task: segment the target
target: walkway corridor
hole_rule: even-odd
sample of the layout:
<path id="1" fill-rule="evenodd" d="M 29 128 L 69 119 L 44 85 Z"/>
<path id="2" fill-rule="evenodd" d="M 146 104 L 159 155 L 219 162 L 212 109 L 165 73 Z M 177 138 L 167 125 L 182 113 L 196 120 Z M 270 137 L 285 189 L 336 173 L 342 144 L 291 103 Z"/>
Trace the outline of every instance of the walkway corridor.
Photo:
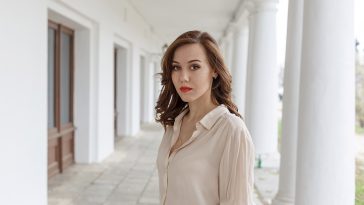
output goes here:
<path id="1" fill-rule="evenodd" d="M 141 132 L 137 137 L 120 139 L 116 144 L 115 152 L 100 164 L 87 165 L 77 164 L 68 169 L 64 173 L 51 178 L 48 183 L 48 204 L 51 205 L 159 205 L 158 178 L 155 162 L 159 144 L 163 133 L 163 129 L 155 125 L 149 125 L 143 127 Z M 260 205 L 257 200 L 256 205 Z"/>

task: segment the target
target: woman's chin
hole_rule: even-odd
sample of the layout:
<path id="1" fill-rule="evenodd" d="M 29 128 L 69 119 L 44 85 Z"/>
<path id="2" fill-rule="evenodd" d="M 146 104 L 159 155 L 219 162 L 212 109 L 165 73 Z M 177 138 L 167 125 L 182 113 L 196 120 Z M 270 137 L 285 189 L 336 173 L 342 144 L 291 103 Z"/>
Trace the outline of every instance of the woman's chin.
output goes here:
<path id="1" fill-rule="evenodd" d="M 204 94 L 200 95 L 197 94 L 199 93 L 195 93 L 181 94 L 179 93 L 179 95 L 182 101 L 187 103 L 191 103 L 198 100 L 204 100 L 201 98 L 205 98 L 208 96 Z"/>
<path id="2" fill-rule="evenodd" d="M 182 101 L 188 103 L 192 102 L 196 99 L 190 97 L 184 96 L 180 96 Z"/>
<path id="3" fill-rule="evenodd" d="M 183 102 L 189 103 L 190 102 L 192 101 L 190 99 L 182 98 L 181 98 Z"/>

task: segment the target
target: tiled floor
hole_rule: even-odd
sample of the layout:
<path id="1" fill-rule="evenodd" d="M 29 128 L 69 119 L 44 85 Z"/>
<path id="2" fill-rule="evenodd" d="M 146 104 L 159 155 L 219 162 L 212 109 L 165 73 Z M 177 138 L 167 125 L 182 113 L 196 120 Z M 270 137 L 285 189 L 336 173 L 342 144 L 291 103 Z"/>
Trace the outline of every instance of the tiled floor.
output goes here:
<path id="1" fill-rule="evenodd" d="M 156 157 L 161 138 L 163 134 L 163 129 L 155 125 L 143 126 L 142 132 L 136 137 L 125 138 L 118 141 L 115 146 L 115 152 L 101 163 L 97 164 L 87 165 L 77 164 L 68 169 L 62 174 L 56 176 L 50 179 L 48 185 L 48 204 L 51 205 L 144 205 L 159 205 L 158 177 L 155 164 Z M 256 198 L 256 205 L 261 204 Z"/>

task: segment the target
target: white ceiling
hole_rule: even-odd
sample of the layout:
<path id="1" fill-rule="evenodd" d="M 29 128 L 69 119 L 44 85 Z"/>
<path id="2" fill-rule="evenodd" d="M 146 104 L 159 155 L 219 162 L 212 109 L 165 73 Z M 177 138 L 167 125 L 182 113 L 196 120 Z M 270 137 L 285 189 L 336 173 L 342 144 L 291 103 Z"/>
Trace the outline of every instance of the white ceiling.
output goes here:
<path id="1" fill-rule="evenodd" d="M 200 30 L 209 32 L 217 40 L 222 37 L 224 31 L 238 7 L 241 0 L 129 0 L 134 7 L 153 28 L 155 33 L 159 36 L 167 43 L 169 43 L 182 33 L 189 30 Z"/>

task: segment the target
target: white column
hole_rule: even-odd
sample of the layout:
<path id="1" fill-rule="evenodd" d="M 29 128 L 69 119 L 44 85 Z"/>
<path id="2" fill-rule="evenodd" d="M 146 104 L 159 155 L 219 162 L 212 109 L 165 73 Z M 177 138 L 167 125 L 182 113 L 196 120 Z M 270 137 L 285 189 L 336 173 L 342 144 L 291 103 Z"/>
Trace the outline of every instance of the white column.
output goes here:
<path id="1" fill-rule="evenodd" d="M 238 107 L 240 114 L 245 115 L 245 99 L 246 83 L 247 61 L 248 37 L 249 33 L 248 27 L 245 21 L 240 27 L 235 30 L 233 38 L 234 42 L 233 55 L 231 71 L 233 79 L 232 82 L 232 92 L 235 103 Z"/>
<path id="2" fill-rule="evenodd" d="M 299 85 L 301 58 L 302 31 L 303 17 L 303 0 L 291 0 L 289 3 L 288 17 L 287 34 L 286 53 L 284 75 L 284 91 L 283 100 L 282 123 L 282 130 L 281 151 L 279 179 L 279 189 L 277 195 L 273 201 L 273 205 L 294 205 L 295 191 L 296 162 L 297 142 L 298 111 L 299 89 Z"/>
<path id="3" fill-rule="evenodd" d="M 154 118 L 153 116 L 154 104 L 154 79 L 153 72 L 154 74 L 154 64 L 151 60 L 151 57 L 148 57 L 148 60 L 146 66 L 146 71 L 144 75 L 145 77 L 145 83 L 144 85 L 145 95 L 144 107 L 145 112 L 144 115 L 144 122 L 148 123 L 152 123 Z"/>
<path id="4" fill-rule="evenodd" d="M 128 75 L 129 74 L 128 67 L 128 63 L 129 58 L 128 49 L 130 49 L 131 48 L 118 47 L 117 52 L 117 64 L 116 62 L 117 68 L 117 113 L 118 111 L 117 121 L 118 125 L 117 126 L 117 136 L 126 136 L 130 135 L 130 118 L 128 118 L 128 114 L 130 110 L 130 107 L 129 102 L 131 101 L 125 100 L 129 97 L 128 94 L 128 87 L 130 83 L 130 79 Z"/>
<path id="5" fill-rule="evenodd" d="M 251 15 L 250 20 L 252 21 L 251 25 L 249 43 L 248 65 L 247 80 L 247 91 L 245 113 L 246 111 L 246 122 L 252 136 L 256 150 L 256 154 L 277 153 L 277 119 L 278 83 L 278 74 L 276 40 L 276 10 L 277 0 L 257 0 L 251 2 L 255 5 L 251 11 Z"/>
<path id="6" fill-rule="evenodd" d="M 154 72 L 153 76 L 154 82 L 154 107 L 156 104 L 157 100 L 158 100 L 161 89 L 161 78 L 159 74 L 157 73 L 161 73 L 161 70 L 159 62 L 154 61 Z M 155 109 L 154 112 L 155 114 Z"/>
<path id="7" fill-rule="evenodd" d="M 337 205 L 353 205 L 355 194 L 354 136 L 355 104 L 355 86 L 354 53 L 353 0 L 338 0 L 334 2 L 330 0 L 304 0 L 304 15 L 302 41 L 302 58 L 300 83 L 299 113 L 297 159 L 296 205 L 320 205 L 324 204 Z"/>
<path id="8" fill-rule="evenodd" d="M 230 71 L 231 71 L 232 63 L 233 48 L 233 44 L 232 39 L 233 36 L 231 32 L 230 32 L 226 35 L 225 40 L 225 62 L 229 70 Z"/>
<path id="9" fill-rule="evenodd" d="M 32 204 L 47 205 L 47 157 L 48 135 L 47 91 L 48 87 L 47 78 L 48 74 L 47 63 L 47 2 L 43 0 L 30 1 L 26 0 L 17 0 L 15 1 L 1 1 L 0 12 L 0 46 L 0 133 L 0 160 L 1 164 L 0 179 L 0 204 L 8 204 L 25 205 Z"/>
<path id="10" fill-rule="evenodd" d="M 128 126 L 128 131 L 129 135 L 134 136 L 140 131 L 140 111 L 141 113 L 140 104 L 140 79 L 140 53 L 139 49 L 137 49 L 135 44 L 132 45 L 131 54 L 131 62 L 130 66 L 128 70 L 128 78 L 129 76 L 128 87 L 127 100 L 129 101 L 128 104 L 128 118 L 130 126 L 129 128 Z"/>

